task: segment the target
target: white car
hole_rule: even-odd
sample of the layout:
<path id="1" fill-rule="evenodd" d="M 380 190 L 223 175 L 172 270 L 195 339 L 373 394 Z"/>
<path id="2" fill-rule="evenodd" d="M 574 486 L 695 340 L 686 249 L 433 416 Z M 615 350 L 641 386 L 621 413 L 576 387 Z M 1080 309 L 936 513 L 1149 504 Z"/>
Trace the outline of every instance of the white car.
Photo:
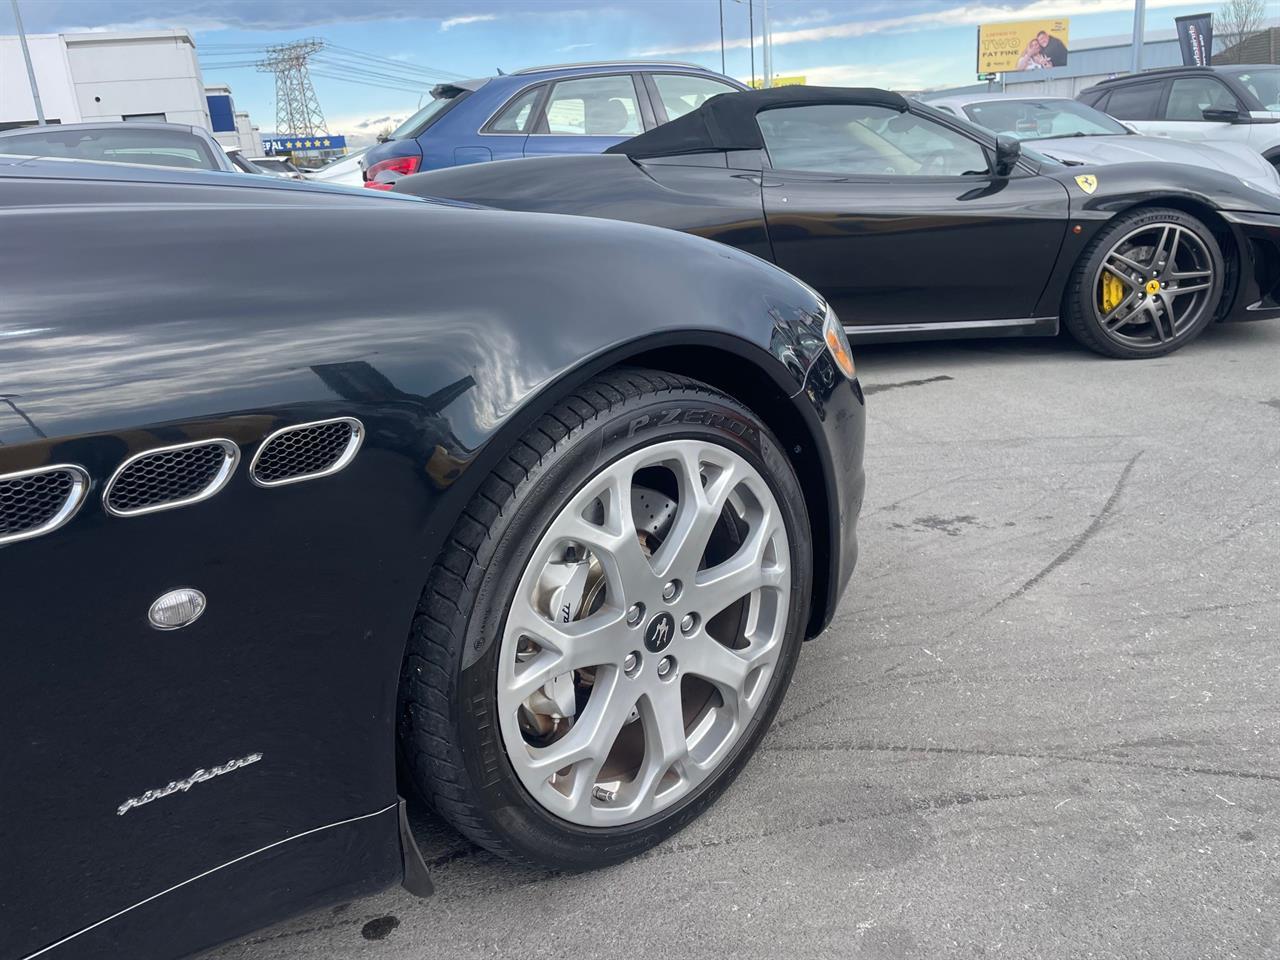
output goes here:
<path id="1" fill-rule="evenodd" d="M 363 177 L 360 159 L 365 152 L 366 148 L 351 153 L 328 164 L 324 167 L 314 172 L 303 174 L 306 179 L 330 183 L 338 185 L 359 187 L 363 186 Z"/>
<path id="2" fill-rule="evenodd" d="M 1176 67 L 1113 78 L 1082 91 L 1076 99 L 1105 112 L 1144 134 L 1180 140 L 1230 142 L 1244 145 L 1263 156 L 1274 165 L 1280 165 L 1280 67 L 1268 65 L 1227 65 L 1208 67 Z"/>
<path id="3" fill-rule="evenodd" d="M 1268 193 L 1280 193 L 1280 172 L 1258 152 L 1245 144 L 1221 141 L 1195 143 L 1141 135 L 1115 119 L 1080 102 L 1064 97 L 1032 97 L 1004 94 L 970 94 L 927 101 L 930 106 L 1030 144 L 1034 151 L 1064 163 L 1110 164 L 1130 162 L 1157 161 L 1206 167 L 1229 173 Z"/>

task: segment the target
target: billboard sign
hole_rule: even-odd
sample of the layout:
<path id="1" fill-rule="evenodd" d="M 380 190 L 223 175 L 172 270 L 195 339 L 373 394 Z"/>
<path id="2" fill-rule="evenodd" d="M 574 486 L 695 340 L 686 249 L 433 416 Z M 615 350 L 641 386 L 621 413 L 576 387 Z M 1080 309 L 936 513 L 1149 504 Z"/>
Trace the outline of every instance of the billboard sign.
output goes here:
<path id="1" fill-rule="evenodd" d="M 1035 20 L 984 24 L 978 27 L 977 73 L 1005 73 L 1044 69 L 1065 66 L 1068 60 L 1069 18 L 1047 18 Z"/>
<path id="2" fill-rule="evenodd" d="M 264 149 L 268 155 L 301 151 L 335 150 L 346 149 L 345 135 L 320 135 L 308 136 L 285 134 L 263 139 Z"/>
<path id="3" fill-rule="evenodd" d="M 1184 65 L 1209 66 L 1212 49 L 1212 13 L 1175 17 L 1178 38 Z"/>

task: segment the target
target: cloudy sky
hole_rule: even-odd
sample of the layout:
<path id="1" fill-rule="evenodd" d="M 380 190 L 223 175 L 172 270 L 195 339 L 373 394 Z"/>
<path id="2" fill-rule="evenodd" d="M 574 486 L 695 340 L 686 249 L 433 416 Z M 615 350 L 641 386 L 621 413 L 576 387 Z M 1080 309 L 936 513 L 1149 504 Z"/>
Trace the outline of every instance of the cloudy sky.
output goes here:
<path id="1" fill-rule="evenodd" d="M 20 0 L 28 33 L 168 27 L 185 27 L 195 38 L 206 83 L 230 83 L 237 105 L 267 132 L 274 127 L 273 81 L 251 67 L 264 45 L 317 36 L 333 46 L 313 79 L 332 132 L 371 133 L 412 113 L 434 81 L 458 76 L 482 76 L 535 64 L 590 59 L 671 57 L 721 68 L 720 10 L 723 5 L 726 72 L 747 80 L 752 73 L 747 0 L 523 0 Z M 1133 0 L 770 0 L 775 74 L 805 76 L 810 83 L 876 85 L 910 89 L 968 83 L 974 80 L 975 27 L 979 22 L 1070 15 L 1072 41 L 1129 33 L 1132 23 Z M 1147 33 L 1171 30 L 1176 15 L 1217 8 L 1219 0 L 1147 0 Z M 0 2 L 0 34 L 13 32 L 10 4 Z M 1280 15 L 1280 0 L 1267 0 L 1270 16 Z M 754 0 L 757 35 L 763 0 Z"/>

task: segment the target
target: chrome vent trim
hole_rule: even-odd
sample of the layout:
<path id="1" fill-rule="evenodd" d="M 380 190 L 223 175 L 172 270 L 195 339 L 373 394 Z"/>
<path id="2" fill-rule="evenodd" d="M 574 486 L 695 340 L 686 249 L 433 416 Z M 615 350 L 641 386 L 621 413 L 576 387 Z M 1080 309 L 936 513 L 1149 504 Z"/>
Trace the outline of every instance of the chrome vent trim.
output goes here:
<path id="1" fill-rule="evenodd" d="M 194 504 L 214 496 L 228 483 L 240 460 L 240 450 L 237 444 L 225 438 L 213 438 L 148 449 L 128 458 L 119 465 L 104 488 L 102 500 L 105 511 L 115 517 L 132 517 Z M 132 480 L 132 473 L 148 461 L 163 459 L 165 455 L 194 450 L 207 447 L 221 448 L 222 458 L 214 473 L 196 492 L 138 507 L 125 507 L 111 501 L 118 485 Z"/>
<path id="2" fill-rule="evenodd" d="M 8 533 L 4 532 L 7 525 L 0 525 L 0 545 L 21 541 L 53 532 L 71 520 L 79 510 L 86 498 L 90 488 L 90 477 L 85 469 L 75 464 L 58 464 L 0 475 L 0 500 L 8 496 L 14 499 L 24 496 L 18 487 L 29 485 L 23 482 L 48 476 L 51 482 L 54 474 L 66 474 L 67 492 L 59 495 L 62 499 L 60 505 L 34 526 Z M 5 512 L 0 508 L 0 520 L 4 520 Z"/>
<path id="3" fill-rule="evenodd" d="M 351 417 L 338 417 L 287 426 L 270 433 L 259 446 L 250 464 L 249 475 L 252 482 L 259 487 L 270 488 L 329 476 L 345 468 L 352 460 L 362 445 L 366 431 L 361 421 Z M 284 476 L 279 475 L 279 469 L 267 470 L 263 458 L 278 456 L 285 445 L 292 438 L 306 444 L 309 438 L 295 438 L 294 435 L 335 425 L 345 425 L 350 431 L 345 444 L 340 453 L 323 467 L 304 470 Z M 322 438 L 318 443 L 326 442 Z"/>

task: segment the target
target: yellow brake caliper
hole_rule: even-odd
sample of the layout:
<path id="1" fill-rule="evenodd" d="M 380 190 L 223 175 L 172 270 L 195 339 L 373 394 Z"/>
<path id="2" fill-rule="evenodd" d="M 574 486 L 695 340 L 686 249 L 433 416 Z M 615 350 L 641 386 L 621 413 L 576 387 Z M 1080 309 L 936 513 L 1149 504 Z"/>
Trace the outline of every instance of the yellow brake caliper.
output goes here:
<path id="1" fill-rule="evenodd" d="M 1116 277 L 1109 273 L 1104 273 L 1101 280 L 1100 291 L 1101 307 L 1104 314 L 1108 313 L 1121 303 L 1125 294 L 1124 284 Z"/>

